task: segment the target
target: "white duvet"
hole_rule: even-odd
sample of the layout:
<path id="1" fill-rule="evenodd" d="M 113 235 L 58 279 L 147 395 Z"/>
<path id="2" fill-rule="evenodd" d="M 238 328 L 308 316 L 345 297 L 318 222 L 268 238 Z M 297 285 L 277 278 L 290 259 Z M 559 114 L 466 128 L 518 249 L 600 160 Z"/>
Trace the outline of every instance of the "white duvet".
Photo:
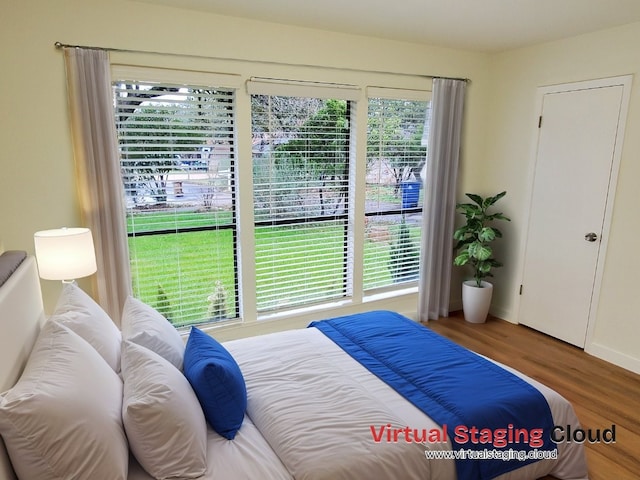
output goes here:
<path id="1" fill-rule="evenodd" d="M 307 480 L 342 479 L 407 479 L 452 480 L 456 478 L 454 460 L 426 459 L 424 445 L 403 441 L 375 441 L 371 426 L 377 432 L 384 426 L 433 431 L 441 428 L 428 417 L 354 360 L 318 330 L 309 328 L 226 342 L 226 346 L 239 363 L 247 384 L 248 406 L 244 424 L 233 441 L 225 440 L 209 429 L 208 444 L 208 469 L 203 479 L 303 479 Z M 538 461 L 501 476 L 500 480 L 534 479 L 550 474 L 560 479 L 587 479 L 587 471 L 583 448 L 577 444 L 559 444 L 559 459 Z M 514 372 L 538 388 L 548 401 L 556 425 L 578 425 L 578 421 L 570 404 L 554 391 L 518 373 Z M 133 480 L 150 479 L 136 463 L 132 462 L 129 478 Z M 450 450 L 450 444 L 428 443 L 428 448 Z"/>

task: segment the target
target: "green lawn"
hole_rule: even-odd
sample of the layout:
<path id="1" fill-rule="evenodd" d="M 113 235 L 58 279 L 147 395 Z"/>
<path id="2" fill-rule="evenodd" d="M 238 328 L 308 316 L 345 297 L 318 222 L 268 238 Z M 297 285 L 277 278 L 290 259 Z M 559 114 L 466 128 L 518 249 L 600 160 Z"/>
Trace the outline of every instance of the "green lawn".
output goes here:
<path id="1" fill-rule="evenodd" d="M 211 318 L 208 314 L 210 302 L 206 299 L 216 291 L 216 282 L 220 282 L 226 293 L 226 310 L 229 317 L 235 316 L 235 267 L 233 257 L 232 230 L 214 230 L 198 232 L 129 237 L 129 243 L 134 294 L 144 302 L 155 307 L 164 314 L 176 325 L 192 323 L 197 319 L 207 321 Z"/>
<path id="2" fill-rule="evenodd" d="M 258 311 L 266 311 L 284 304 L 293 306 L 302 304 L 321 298 L 339 298 L 343 296 L 345 249 L 343 236 L 344 226 L 329 224 L 325 225 L 317 224 L 302 224 L 286 227 L 262 227 L 256 230 L 256 282 Z"/>
<path id="3" fill-rule="evenodd" d="M 127 216 L 127 231 L 139 233 L 160 230 L 167 230 L 181 228 L 209 226 L 224 225 L 228 225 L 232 224 L 232 212 L 227 210 L 182 211 L 182 212 L 173 210 L 159 211 L 148 210 L 150 211 L 137 211 Z"/>
<path id="4" fill-rule="evenodd" d="M 134 294 L 144 302 L 155 307 L 178 326 L 212 320 L 209 297 L 222 287 L 226 297 L 225 301 L 226 317 L 236 317 L 235 271 L 232 230 L 218 230 L 129 237 Z M 284 298 L 289 305 L 302 304 L 310 298 L 341 297 L 344 279 L 344 263 L 343 226 L 334 225 L 318 229 L 275 227 L 264 227 L 257 230 L 255 268 L 258 293 L 258 309 L 263 311 L 278 307 Z M 389 243 L 366 240 L 365 245 L 365 289 L 392 283 L 386 266 L 389 256 Z M 145 213 L 135 218 L 136 231 L 167 228 L 166 220 L 170 218 L 175 225 L 174 214 L 155 214 Z M 196 226 L 206 225 L 203 218 L 185 213 L 179 221 Z M 317 289 L 300 288 L 306 280 L 317 282 Z M 270 246 L 276 246 L 283 253 L 275 258 L 270 253 Z M 418 227 L 411 227 L 415 237 L 418 233 Z M 396 226 L 389 226 L 392 233 Z M 157 228 L 165 220 L 164 227 Z M 376 262 L 379 267 L 374 272 Z"/>

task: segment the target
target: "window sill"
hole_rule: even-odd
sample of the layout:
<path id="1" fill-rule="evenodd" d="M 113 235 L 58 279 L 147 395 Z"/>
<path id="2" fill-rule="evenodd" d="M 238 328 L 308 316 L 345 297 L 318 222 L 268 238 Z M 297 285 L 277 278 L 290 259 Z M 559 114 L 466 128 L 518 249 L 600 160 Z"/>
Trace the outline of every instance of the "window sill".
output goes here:
<path id="1" fill-rule="evenodd" d="M 367 294 L 363 297 L 363 303 L 368 303 L 387 299 L 394 298 L 406 295 L 416 294 L 419 290 L 418 285 L 414 285 L 412 286 L 408 286 L 404 288 L 380 291 L 375 292 Z"/>

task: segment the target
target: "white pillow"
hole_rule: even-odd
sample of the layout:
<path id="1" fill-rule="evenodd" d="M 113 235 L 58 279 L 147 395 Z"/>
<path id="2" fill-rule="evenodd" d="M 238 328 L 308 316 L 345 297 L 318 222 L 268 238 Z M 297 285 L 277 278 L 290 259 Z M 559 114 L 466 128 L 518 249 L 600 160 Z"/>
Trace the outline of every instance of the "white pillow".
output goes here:
<path id="1" fill-rule="evenodd" d="M 123 387 L 121 379 L 86 341 L 64 326 L 49 320 L 44 325 L 31 353 L 22 376 L 14 387 L 0 396 L 0 431 L 15 470 L 20 479 L 64 479 L 79 478 L 113 480 L 126 480 L 128 469 L 128 447 L 121 416 Z"/>
<path id="2" fill-rule="evenodd" d="M 152 307 L 133 297 L 129 296 L 124 305 L 121 321 L 122 338 L 145 347 L 163 357 L 177 368 L 182 371 L 185 344 L 177 329 L 161 314 Z"/>
<path id="3" fill-rule="evenodd" d="M 179 478 L 197 478 L 204 474 L 206 467 L 207 426 L 200 404 L 188 381 L 181 372 L 166 360 L 152 351 L 126 340 L 122 347 L 122 373 L 124 381 L 123 421 L 131 450 L 142 467 L 156 479 Z"/>
<path id="4" fill-rule="evenodd" d="M 75 284 L 65 284 L 62 291 L 53 314 L 53 319 L 66 326 L 90 343 L 100 354 L 117 374 L 120 370 L 120 363 L 121 333 L 110 317 L 91 297 Z"/>

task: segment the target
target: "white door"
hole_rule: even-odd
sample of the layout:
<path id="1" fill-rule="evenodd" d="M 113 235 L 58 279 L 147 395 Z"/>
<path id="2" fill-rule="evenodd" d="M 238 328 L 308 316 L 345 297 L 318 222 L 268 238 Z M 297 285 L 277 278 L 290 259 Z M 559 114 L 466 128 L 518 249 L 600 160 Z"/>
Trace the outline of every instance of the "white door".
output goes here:
<path id="1" fill-rule="evenodd" d="M 606 232 L 609 208 L 606 202 L 613 202 L 612 192 L 616 179 L 618 150 L 621 146 L 626 107 L 625 84 L 603 85 L 602 81 L 539 89 L 541 114 L 521 291 L 519 322 L 577 346 L 584 347 L 590 315 L 597 299 L 599 287 L 599 270 L 604 256 L 603 237 Z"/>

